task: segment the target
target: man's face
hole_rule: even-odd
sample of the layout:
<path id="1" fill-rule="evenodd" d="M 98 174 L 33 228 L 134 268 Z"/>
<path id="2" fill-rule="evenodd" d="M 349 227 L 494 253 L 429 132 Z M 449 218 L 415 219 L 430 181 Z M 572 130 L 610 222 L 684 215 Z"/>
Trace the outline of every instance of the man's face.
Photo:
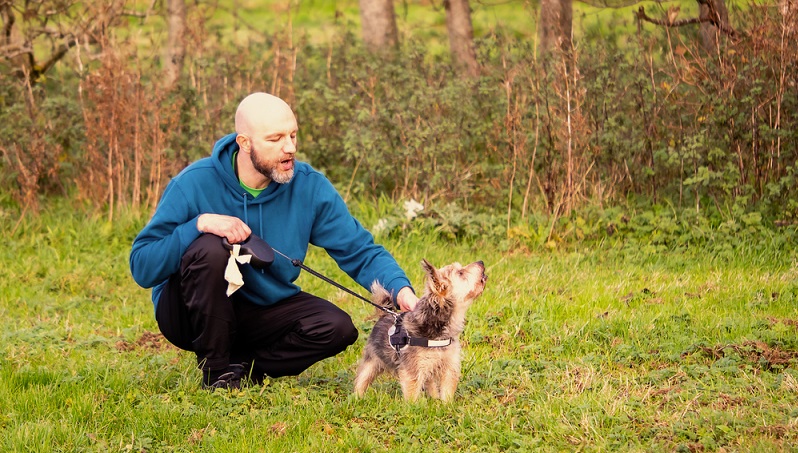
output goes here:
<path id="1" fill-rule="evenodd" d="M 281 184 L 287 183 L 293 178 L 297 139 L 297 124 L 294 116 L 291 112 L 279 120 L 274 122 L 251 138 L 250 158 L 254 168 L 274 182 Z"/>

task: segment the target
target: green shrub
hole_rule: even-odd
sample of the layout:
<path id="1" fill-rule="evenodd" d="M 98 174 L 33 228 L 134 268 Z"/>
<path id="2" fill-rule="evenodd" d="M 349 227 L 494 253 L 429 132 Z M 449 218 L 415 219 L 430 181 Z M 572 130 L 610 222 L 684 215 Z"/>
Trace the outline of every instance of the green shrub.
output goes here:
<path id="1" fill-rule="evenodd" d="M 410 37 L 394 55 L 371 55 L 345 24 L 323 45 L 287 38 L 278 33 L 259 37 L 232 52 L 226 40 L 196 38 L 221 35 L 220 29 L 208 30 L 202 21 L 192 25 L 196 47 L 186 60 L 186 76 L 175 91 L 166 91 L 159 85 L 160 68 L 141 58 L 125 58 L 135 47 L 119 38 L 99 60 L 88 61 L 80 73 L 65 65 L 30 91 L 8 72 L 2 72 L 0 143 L 3 182 L 15 199 L 28 205 L 38 197 L 75 192 L 100 208 L 113 208 L 115 203 L 151 208 L 166 180 L 188 163 L 209 153 L 215 140 L 234 129 L 232 118 L 238 100 L 253 90 L 273 91 L 294 105 L 300 124 L 300 157 L 326 173 L 346 197 L 403 199 L 414 198 L 454 217 L 437 223 L 443 234 L 459 238 L 468 231 L 502 231 L 505 238 L 517 233 L 544 244 L 570 231 L 590 237 L 597 226 L 578 223 L 561 230 L 558 223 L 591 206 L 624 206 L 628 199 L 642 200 L 655 213 L 664 205 L 679 213 L 692 209 L 708 219 L 760 213 L 764 222 L 793 223 L 798 215 L 795 168 L 798 160 L 798 93 L 794 90 L 798 50 L 783 44 L 792 32 L 773 9 L 749 6 L 737 40 L 724 40 L 716 53 L 706 54 L 698 46 L 693 32 L 666 33 L 662 28 L 644 26 L 632 40 L 621 20 L 607 33 L 607 40 L 583 40 L 571 56 L 539 59 L 534 44 L 498 30 L 477 40 L 481 77 L 461 78 L 440 53 L 430 54 L 426 43 Z M 665 217 L 652 227 L 654 246 L 681 229 L 666 223 Z M 523 222 L 541 215 L 554 220 L 547 226 L 525 228 Z M 457 209 L 473 217 L 478 228 L 462 227 Z M 503 217 L 504 221 L 486 219 L 479 215 Z"/>

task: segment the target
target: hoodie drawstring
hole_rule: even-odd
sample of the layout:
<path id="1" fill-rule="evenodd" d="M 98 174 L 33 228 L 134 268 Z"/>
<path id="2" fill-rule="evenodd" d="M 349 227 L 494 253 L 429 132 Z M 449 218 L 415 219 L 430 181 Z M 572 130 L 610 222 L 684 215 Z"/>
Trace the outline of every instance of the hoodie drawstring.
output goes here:
<path id="1" fill-rule="evenodd" d="M 249 224 L 248 219 L 248 212 L 247 193 L 245 192 L 241 194 L 243 198 L 244 218 L 244 223 Z"/>
<path id="2" fill-rule="evenodd" d="M 263 215 L 262 211 L 263 205 L 261 202 L 259 205 L 258 203 L 259 211 L 259 220 L 260 218 L 259 227 L 259 235 L 261 238 L 264 237 L 263 226 Z"/>
<path id="3" fill-rule="evenodd" d="M 248 211 L 248 195 L 245 191 L 242 195 L 243 199 L 244 215 L 244 222 L 249 226 Z M 259 225 L 259 231 L 258 235 L 262 238 L 264 237 L 263 233 L 262 210 L 263 207 L 262 204 L 258 204 L 259 211 L 258 215 L 260 220 Z M 265 273 L 265 269 L 260 269 L 260 273 Z"/>

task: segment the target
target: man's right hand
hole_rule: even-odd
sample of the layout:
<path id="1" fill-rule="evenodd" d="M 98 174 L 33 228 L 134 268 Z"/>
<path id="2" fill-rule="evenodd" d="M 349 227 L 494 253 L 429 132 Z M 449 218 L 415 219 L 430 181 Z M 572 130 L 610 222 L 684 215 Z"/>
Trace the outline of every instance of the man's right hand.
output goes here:
<path id="1" fill-rule="evenodd" d="M 206 213 L 199 216 L 197 222 L 197 229 L 203 233 L 208 233 L 227 238 L 228 242 L 232 244 L 241 242 L 247 239 L 251 235 L 251 230 L 241 219 L 231 216 Z"/>

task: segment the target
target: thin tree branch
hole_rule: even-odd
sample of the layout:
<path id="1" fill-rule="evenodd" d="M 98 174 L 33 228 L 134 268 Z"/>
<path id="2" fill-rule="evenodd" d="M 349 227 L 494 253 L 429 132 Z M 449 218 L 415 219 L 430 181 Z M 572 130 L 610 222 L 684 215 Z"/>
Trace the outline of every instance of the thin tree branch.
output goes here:
<path id="1" fill-rule="evenodd" d="M 40 75 L 46 73 L 51 67 L 65 56 L 68 51 L 78 43 L 77 39 L 74 37 L 70 37 L 66 42 L 61 44 L 58 48 L 44 63 L 33 68 L 35 72 L 35 76 L 34 81 Z"/>
<path id="2" fill-rule="evenodd" d="M 0 46 L 0 58 L 11 59 L 16 57 L 22 55 L 28 54 L 33 52 L 33 48 L 29 45 L 7 44 L 9 45 Z"/>
<path id="3" fill-rule="evenodd" d="M 652 18 L 646 14 L 644 7 L 641 5 L 635 15 L 637 19 L 657 25 L 668 27 L 678 27 L 695 24 L 705 23 L 709 23 L 716 27 L 723 33 L 731 37 L 735 37 L 739 34 L 735 30 L 719 21 L 717 13 L 708 15 L 711 17 L 706 17 L 692 18 L 672 21 L 667 19 L 658 19 Z M 705 3 L 707 0 L 698 0 L 699 3 Z M 714 7 L 710 6 L 710 10 L 714 12 Z"/>

